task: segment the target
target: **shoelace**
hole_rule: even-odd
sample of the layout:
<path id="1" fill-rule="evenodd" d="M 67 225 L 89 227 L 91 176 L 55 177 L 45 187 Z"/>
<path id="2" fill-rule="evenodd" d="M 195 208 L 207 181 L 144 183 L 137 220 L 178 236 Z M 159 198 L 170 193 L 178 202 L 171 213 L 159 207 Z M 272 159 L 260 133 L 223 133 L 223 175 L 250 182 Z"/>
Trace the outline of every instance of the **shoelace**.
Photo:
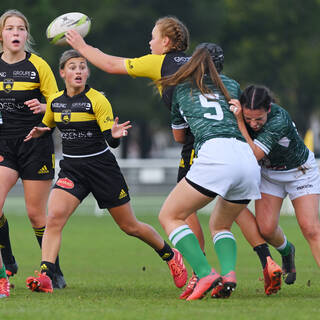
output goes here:
<path id="1" fill-rule="evenodd" d="M 178 276 L 182 275 L 182 273 L 183 273 L 181 268 L 180 267 L 176 262 L 174 259 L 169 265 L 170 267 L 171 272 L 172 270 L 173 275 Z"/>
<path id="2" fill-rule="evenodd" d="M 193 289 L 196 283 L 198 278 L 196 277 L 198 276 L 194 275 L 190 278 L 188 285 L 187 286 L 188 289 Z"/>

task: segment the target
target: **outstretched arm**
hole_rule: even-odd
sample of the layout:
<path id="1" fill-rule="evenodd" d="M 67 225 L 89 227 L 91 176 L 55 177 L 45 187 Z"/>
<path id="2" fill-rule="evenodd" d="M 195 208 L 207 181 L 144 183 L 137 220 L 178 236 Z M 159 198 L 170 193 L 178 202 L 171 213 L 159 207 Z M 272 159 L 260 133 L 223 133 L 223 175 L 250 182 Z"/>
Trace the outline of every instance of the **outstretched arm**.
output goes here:
<path id="1" fill-rule="evenodd" d="M 230 109 L 234 114 L 237 120 L 238 126 L 241 133 L 251 148 L 255 156 L 258 161 L 262 159 L 265 155 L 264 151 L 255 144 L 249 134 L 244 120 L 243 117 L 242 108 L 239 100 L 235 99 L 231 99 L 229 102 L 230 106 Z"/>
<path id="2" fill-rule="evenodd" d="M 87 44 L 78 32 L 74 30 L 71 30 L 66 33 L 66 39 L 68 44 L 76 50 L 91 63 L 102 70 L 108 73 L 115 74 L 128 74 L 125 64 L 125 59 L 127 58 L 109 55 L 104 53 L 98 49 Z"/>

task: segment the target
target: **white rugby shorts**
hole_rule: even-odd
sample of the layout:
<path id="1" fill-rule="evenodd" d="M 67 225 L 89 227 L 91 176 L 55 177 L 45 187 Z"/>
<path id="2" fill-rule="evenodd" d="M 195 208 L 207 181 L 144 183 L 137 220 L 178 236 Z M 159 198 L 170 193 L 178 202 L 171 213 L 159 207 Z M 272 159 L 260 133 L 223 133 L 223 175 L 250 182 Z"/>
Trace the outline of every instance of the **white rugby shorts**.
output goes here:
<path id="1" fill-rule="evenodd" d="M 215 138 L 207 141 L 202 145 L 191 167 L 186 176 L 189 180 L 202 187 L 216 193 L 227 200 L 252 200 L 261 198 L 259 187 L 260 183 L 260 168 L 252 151 L 248 144 L 233 138 Z"/>
<path id="2" fill-rule="evenodd" d="M 309 156 L 306 162 L 298 168 L 285 171 L 280 171 L 272 170 L 262 167 L 261 170 L 261 179 L 260 192 L 283 198 L 288 194 L 291 201 L 301 196 L 309 194 L 320 194 L 320 175 L 318 166 L 313 153 L 309 150 Z"/>

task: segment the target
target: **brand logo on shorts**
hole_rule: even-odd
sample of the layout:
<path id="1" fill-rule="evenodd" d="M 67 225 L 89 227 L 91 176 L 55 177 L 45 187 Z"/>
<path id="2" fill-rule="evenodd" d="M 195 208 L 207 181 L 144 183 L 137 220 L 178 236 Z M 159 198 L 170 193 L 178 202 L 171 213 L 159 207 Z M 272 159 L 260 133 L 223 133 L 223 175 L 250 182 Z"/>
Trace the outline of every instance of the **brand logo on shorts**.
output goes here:
<path id="1" fill-rule="evenodd" d="M 314 186 L 311 184 L 306 184 L 308 185 L 299 186 L 295 189 L 300 190 L 311 188 Z"/>
<path id="2" fill-rule="evenodd" d="M 0 162 L 4 161 L 4 158 L 1 154 L 0 157 Z"/>
<path id="3" fill-rule="evenodd" d="M 44 165 L 38 172 L 38 174 L 45 174 L 49 173 L 49 171 L 46 165 Z"/>
<path id="4" fill-rule="evenodd" d="M 57 185 L 63 188 L 68 189 L 72 189 L 74 188 L 74 184 L 70 179 L 66 178 L 61 178 L 56 182 L 56 186 Z"/>
<path id="5" fill-rule="evenodd" d="M 68 110 L 63 110 L 61 113 L 61 121 L 66 124 L 70 122 L 71 118 L 71 110 L 67 109 Z"/>
<path id="6" fill-rule="evenodd" d="M 128 196 L 127 195 L 127 194 L 122 188 L 121 191 L 119 195 L 119 199 L 121 199 Z"/>
<path id="7" fill-rule="evenodd" d="M 14 81 L 14 79 L 7 78 L 3 80 L 3 90 L 7 93 L 11 92 L 13 87 Z"/>

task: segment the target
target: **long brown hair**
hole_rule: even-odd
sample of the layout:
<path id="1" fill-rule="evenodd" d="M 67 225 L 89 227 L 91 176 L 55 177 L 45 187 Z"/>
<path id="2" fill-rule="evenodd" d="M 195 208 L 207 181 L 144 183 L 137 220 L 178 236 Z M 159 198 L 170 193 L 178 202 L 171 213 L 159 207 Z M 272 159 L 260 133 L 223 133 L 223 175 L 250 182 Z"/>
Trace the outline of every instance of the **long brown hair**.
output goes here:
<path id="1" fill-rule="evenodd" d="M 209 75 L 212 81 L 221 91 L 225 97 L 228 102 L 231 98 L 221 79 L 210 54 L 207 48 L 203 47 L 195 50 L 190 60 L 182 66 L 181 66 L 177 72 L 172 75 L 164 77 L 156 82 L 156 84 L 162 86 L 163 90 L 170 86 L 175 86 L 181 83 L 186 81 L 190 81 L 192 85 L 198 87 L 201 93 L 204 95 L 212 93 L 212 90 L 205 84 L 204 77 L 207 73 Z"/>

